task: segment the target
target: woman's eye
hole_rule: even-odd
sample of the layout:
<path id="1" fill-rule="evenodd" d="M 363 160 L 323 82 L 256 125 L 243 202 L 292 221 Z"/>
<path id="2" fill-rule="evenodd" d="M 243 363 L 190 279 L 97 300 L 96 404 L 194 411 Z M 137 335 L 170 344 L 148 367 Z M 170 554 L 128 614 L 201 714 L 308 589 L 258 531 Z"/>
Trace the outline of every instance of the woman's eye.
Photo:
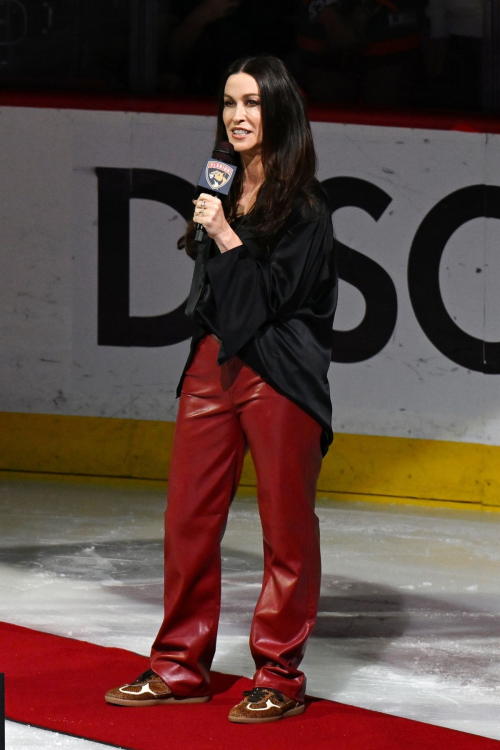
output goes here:
<path id="1" fill-rule="evenodd" d="M 224 106 L 230 106 L 234 103 L 232 101 L 228 100 L 227 99 L 224 103 Z"/>
<path id="2" fill-rule="evenodd" d="M 248 105 L 253 106 L 257 106 L 261 103 L 257 100 L 248 100 Z"/>

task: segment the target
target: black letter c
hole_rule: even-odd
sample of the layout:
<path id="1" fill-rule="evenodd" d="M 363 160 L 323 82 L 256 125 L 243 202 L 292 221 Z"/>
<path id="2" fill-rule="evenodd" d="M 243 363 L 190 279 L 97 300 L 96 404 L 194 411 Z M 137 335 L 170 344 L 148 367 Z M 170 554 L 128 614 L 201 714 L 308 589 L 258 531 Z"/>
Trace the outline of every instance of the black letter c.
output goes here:
<path id="1" fill-rule="evenodd" d="M 417 319 L 424 332 L 437 349 L 452 361 L 468 369 L 490 374 L 500 374 L 500 342 L 485 342 L 466 333 L 453 321 L 445 307 L 439 285 L 439 266 L 444 249 L 454 232 L 468 221 L 483 217 L 500 219 L 500 186 L 474 185 L 455 191 L 440 201 L 424 218 L 415 236 L 410 252 L 408 270 L 408 283 L 411 302 Z"/>

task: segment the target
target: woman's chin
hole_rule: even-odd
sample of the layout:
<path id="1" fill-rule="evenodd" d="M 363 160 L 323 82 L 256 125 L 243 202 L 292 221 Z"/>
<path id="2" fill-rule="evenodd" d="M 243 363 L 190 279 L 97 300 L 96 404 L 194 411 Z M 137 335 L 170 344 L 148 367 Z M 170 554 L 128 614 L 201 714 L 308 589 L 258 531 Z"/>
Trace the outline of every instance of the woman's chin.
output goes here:
<path id="1" fill-rule="evenodd" d="M 251 149 L 254 148 L 254 144 L 246 142 L 243 140 L 237 140 L 235 139 L 230 142 L 233 144 L 235 151 L 241 152 L 253 150 Z"/>
<path id="2" fill-rule="evenodd" d="M 239 141 L 232 141 L 234 148 L 235 152 L 236 152 L 243 156 L 255 156 L 261 152 L 261 146 L 257 144 L 253 143 L 246 143 Z"/>

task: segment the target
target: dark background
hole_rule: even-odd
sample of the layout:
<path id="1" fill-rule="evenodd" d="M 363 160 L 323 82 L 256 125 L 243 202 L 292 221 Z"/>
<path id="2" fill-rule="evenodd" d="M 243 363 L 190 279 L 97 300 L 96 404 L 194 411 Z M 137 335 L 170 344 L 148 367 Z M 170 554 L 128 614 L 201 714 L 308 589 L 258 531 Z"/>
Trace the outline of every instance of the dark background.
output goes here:
<path id="1" fill-rule="evenodd" d="M 499 78 L 500 0 L 484 0 L 483 37 L 449 34 L 437 38 L 428 9 L 433 0 L 205 0 L 0 0 L 0 88 L 10 90 L 78 91 L 176 98 L 213 96 L 221 73 L 230 61 L 245 54 L 275 54 L 285 61 L 310 101 L 328 105 L 367 108 L 409 108 L 491 112 L 499 109 Z M 453 9 L 456 0 L 438 0 Z"/>

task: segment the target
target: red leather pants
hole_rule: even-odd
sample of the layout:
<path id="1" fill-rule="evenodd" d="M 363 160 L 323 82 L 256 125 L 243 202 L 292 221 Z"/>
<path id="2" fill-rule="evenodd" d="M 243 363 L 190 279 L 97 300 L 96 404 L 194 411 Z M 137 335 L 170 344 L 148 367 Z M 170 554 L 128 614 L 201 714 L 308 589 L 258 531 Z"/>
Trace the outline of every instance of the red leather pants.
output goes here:
<path id="1" fill-rule="evenodd" d="M 219 367 L 216 362 L 219 345 L 210 335 L 202 339 L 184 379 L 177 420 L 171 461 L 165 533 L 165 618 L 152 648 L 151 666 L 179 696 L 209 694 L 210 667 L 214 656 L 220 608 L 221 576 L 220 544 L 226 525 L 229 508 L 239 482 L 245 452 L 249 446 L 257 472 L 257 494 L 264 541 L 264 572 L 262 588 L 254 613 L 250 637 L 250 649 L 256 665 L 254 685 L 276 688 L 290 698 L 304 700 L 306 676 L 298 669 L 316 618 L 321 572 L 318 520 L 314 510 L 316 486 L 321 464 L 320 425 L 293 402 L 280 394 L 235 356 Z"/>

